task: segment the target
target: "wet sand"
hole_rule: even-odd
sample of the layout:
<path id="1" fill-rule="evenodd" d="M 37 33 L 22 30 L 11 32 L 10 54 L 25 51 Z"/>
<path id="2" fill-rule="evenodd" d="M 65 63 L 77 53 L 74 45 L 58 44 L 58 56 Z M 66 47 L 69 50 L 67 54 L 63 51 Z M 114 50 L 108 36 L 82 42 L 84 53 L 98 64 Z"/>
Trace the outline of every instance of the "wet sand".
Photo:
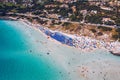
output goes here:
<path id="1" fill-rule="evenodd" d="M 53 40 L 47 38 L 47 36 L 46 36 L 39 31 L 28 25 L 22 22 L 19 22 L 26 25 L 26 28 L 25 26 L 21 27 L 17 27 L 17 28 L 21 28 L 21 30 L 25 32 L 28 37 L 31 40 L 30 43 L 33 44 L 32 47 L 35 48 L 35 52 L 38 52 L 34 55 L 41 56 L 42 56 L 46 58 L 50 61 L 51 61 L 52 65 L 55 65 L 61 68 L 67 73 L 66 75 L 62 75 L 63 78 L 64 76 L 66 80 L 119 80 L 120 78 L 120 66 L 119 61 L 120 63 L 120 58 L 109 53 L 108 51 L 100 49 L 96 49 L 95 51 L 91 52 L 84 52 L 76 48 L 67 46 L 62 44 L 60 44 L 56 42 Z M 44 54 L 39 54 L 39 52 L 43 53 Z M 62 78 L 59 80 L 63 80 Z M 60 73 L 62 73 L 61 71 Z"/>

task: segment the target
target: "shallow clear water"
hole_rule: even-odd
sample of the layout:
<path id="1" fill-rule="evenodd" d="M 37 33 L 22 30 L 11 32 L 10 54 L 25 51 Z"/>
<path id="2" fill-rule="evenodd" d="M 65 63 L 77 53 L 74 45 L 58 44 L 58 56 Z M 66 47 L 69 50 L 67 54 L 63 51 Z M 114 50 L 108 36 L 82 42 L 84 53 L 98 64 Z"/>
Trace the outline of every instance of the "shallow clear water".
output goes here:
<path id="1" fill-rule="evenodd" d="M 115 56 L 104 50 L 99 50 L 99 49 L 93 52 L 84 52 L 75 48 L 70 47 L 54 42 L 49 39 L 44 35 L 37 30 L 20 21 L 10 21 L 0 20 L 0 80 L 120 80 L 120 66 L 119 61 L 120 63 L 120 58 L 119 56 Z M 46 53 L 50 53 L 49 55 Z"/>
<path id="2" fill-rule="evenodd" d="M 54 65 L 51 64 L 50 61 L 43 57 L 39 56 L 39 57 L 33 54 L 43 54 L 40 52 L 34 51 L 34 50 L 29 42 L 28 38 L 25 37 L 28 37 L 20 29 L 15 27 L 16 26 L 25 26 L 25 25 L 18 23 L 17 24 L 19 25 L 12 25 L 17 22 L 16 21 L 8 21 L 0 20 L 0 80 L 61 80 L 60 78 L 61 74 L 59 74 L 61 70 L 62 69 L 60 69 Z"/>

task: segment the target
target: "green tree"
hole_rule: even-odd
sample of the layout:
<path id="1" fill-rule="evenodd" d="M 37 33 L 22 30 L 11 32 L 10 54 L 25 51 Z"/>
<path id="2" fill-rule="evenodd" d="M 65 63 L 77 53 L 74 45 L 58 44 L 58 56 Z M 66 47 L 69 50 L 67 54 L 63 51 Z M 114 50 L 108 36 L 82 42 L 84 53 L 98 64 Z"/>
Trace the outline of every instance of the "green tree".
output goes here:
<path id="1" fill-rule="evenodd" d="M 86 18 L 85 18 L 88 23 L 90 23 L 101 24 L 102 22 L 102 17 L 98 14 L 94 15 L 87 15 Z"/>
<path id="2" fill-rule="evenodd" d="M 115 21 L 118 27 L 119 25 L 120 27 L 120 18 L 117 18 Z"/>

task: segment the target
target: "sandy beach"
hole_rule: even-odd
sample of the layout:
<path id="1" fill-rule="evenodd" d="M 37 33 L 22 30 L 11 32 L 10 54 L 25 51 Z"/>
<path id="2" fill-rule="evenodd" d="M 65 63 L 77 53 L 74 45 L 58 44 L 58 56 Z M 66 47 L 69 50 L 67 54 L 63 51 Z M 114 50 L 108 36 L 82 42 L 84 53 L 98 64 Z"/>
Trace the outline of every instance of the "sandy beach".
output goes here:
<path id="1" fill-rule="evenodd" d="M 54 31 L 44 27 L 41 25 L 36 23 L 32 23 L 30 22 L 26 19 L 19 19 L 17 20 L 21 21 L 30 26 L 32 26 L 32 27 L 40 32 L 42 33 L 40 34 L 45 34 L 45 37 L 46 35 L 48 39 L 51 40 L 56 43 L 61 44 L 61 42 L 64 46 L 64 44 L 70 46 L 72 46 L 83 51 L 88 51 L 86 52 L 91 51 L 93 51 L 97 49 L 103 49 L 114 53 L 118 53 L 120 52 L 120 48 L 119 45 L 120 47 L 120 42 L 116 41 L 111 42 L 107 42 L 102 40 L 98 40 L 85 36 L 78 36 L 74 34 L 75 35 L 65 33 L 58 31 Z M 14 19 L 14 20 L 18 18 L 9 17 L 10 19 Z M 60 39 L 56 38 L 55 38 L 56 36 L 53 36 L 56 34 L 57 36 L 58 38 L 59 36 Z M 61 39 L 61 37 L 62 38 L 65 37 L 63 38 L 65 39 Z M 62 36 L 64 37 L 62 37 L 61 36 Z"/>
<path id="2" fill-rule="evenodd" d="M 120 80 L 120 0 L 0 0 L 0 80 Z"/>
<path id="3" fill-rule="evenodd" d="M 120 50 L 120 46 L 119 48 L 120 44 L 120 42 L 116 41 L 111 42 L 107 42 L 102 40 L 98 40 L 85 36 L 78 36 L 74 34 L 75 35 L 65 33 L 58 31 L 54 31 L 44 27 L 41 25 L 37 24 L 33 24 L 35 28 L 37 25 L 37 29 L 38 29 L 43 33 L 45 34 L 49 37 L 51 37 L 50 40 L 51 38 L 54 39 L 55 43 L 57 41 L 64 44 L 71 46 L 72 46 L 83 51 L 92 51 L 98 49 L 103 49 L 109 51 L 111 51 L 117 53 L 118 52 L 119 54 Z M 61 39 L 58 39 L 58 37 L 61 38 Z M 25 22 L 30 23 L 28 21 Z M 63 37 L 65 39 L 62 39 Z"/>
<path id="4" fill-rule="evenodd" d="M 96 49 L 93 51 L 92 52 L 82 51 L 79 49 L 72 47 L 67 46 L 62 44 L 58 44 L 58 42 L 54 42 L 54 40 L 52 39 L 48 39 L 48 36 L 46 36 L 42 33 L 33 27 L 28 25 L 23 22 L 20 21 L 20 23 L 22 23 L 26 25 L 26 27 L 17 27 L 22 29 L 22 31 L 25 31 L 26 35 L 28 35 L 31 41 L 32 46 L 38 53 L 38 54 L 33 54 L 38 56 L 42 55 L 42 56 L 47 58 L 52 64 L 53 65 L 60 67 L 68 74 L 64 75 L 61 76 L 65 78 L 63 79 L 58 79 L 61 80 L 118 80 L 120 79 L 119 74 L 120 76 L 120 68 L 119 70 L 120 64 L 119 65 L 120 58 L 116 56 L 114 56 L 107 51 L 102 49 Z M 39 54 L 39 53 L 40 52 L 44 53 L 43 54 Z M 48 53 L 50 54 L 47 54 Z"/>

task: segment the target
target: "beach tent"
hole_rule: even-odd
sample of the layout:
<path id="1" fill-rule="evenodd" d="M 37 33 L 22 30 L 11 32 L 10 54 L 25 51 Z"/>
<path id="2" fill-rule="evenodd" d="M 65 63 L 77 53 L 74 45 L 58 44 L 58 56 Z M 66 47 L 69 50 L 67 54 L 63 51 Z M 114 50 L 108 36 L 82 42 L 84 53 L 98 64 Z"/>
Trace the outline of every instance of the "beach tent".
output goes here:
<path id="1" fill-rule="evenodd" d="M 70 46 L 73 46 L 73 42 L 72 44 L 73 40 L 73 39 L 59 32 L 51 32 L 51 31 L 46 29 L 44 32 L 45 34 L 58 41 L 64 44 L 66 44 Z"/>
<path id="2" fill-rule="evenodd" d="M 51 31 L 47 30 L 45 30 L 45 34 L 49 36 L 51 36 L 53 33 Z"/>
<path id="3" fill-rule="evenodd" d="M 56 31 L 52 37 L 51 35 L 51 37 L 64 44 L 66 44 L 72 46 L 73 46 L 72 42 L 72 38 L 69 37 L 61 33 L 57 32 Z"/>

